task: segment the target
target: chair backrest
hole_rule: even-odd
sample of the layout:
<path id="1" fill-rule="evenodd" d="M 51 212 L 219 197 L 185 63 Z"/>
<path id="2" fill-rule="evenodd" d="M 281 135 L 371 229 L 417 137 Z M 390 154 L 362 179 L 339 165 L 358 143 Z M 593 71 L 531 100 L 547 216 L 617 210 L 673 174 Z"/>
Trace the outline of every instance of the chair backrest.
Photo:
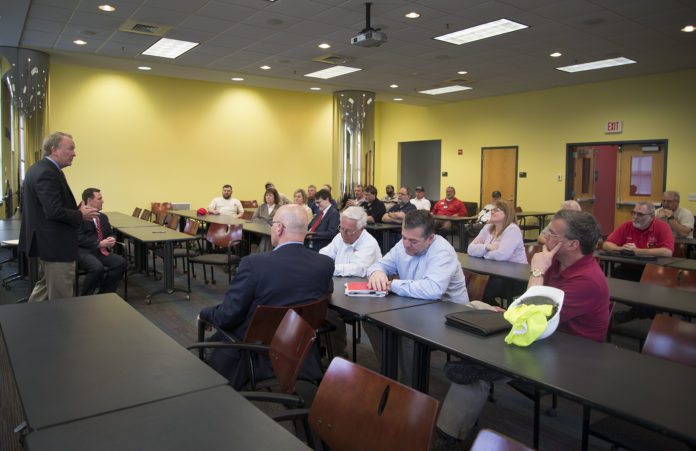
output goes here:
<path id="1" fill-rule="evenodd" d="M 471 451 L 487 451 L 491 450 L 502 451 L 532 451 L 532 449 L 527 447 L 521 443 L 504 435 L 489 429 L 482 429 L 479 432 L 471 448 Z"/>
<path id="2" fill-rule="evenodd" d="M 151 211 L 156 212 L 160 207 L 160 202 L 151 202 Z"/>
<path id="3" fill-rule="evenodd" d="M 242 214 L 242 219 L 247 220 L 251 220 L 253 217 L 254 212 L 245 210 Z"/>
<path id="4" fill-rule="evenodd" d="M 155 216 L 155 222 L 159 225 L 164 225 L 167 218 L 167 213 L 162 210 L 158 210 L 152 214 L 156 215 Z"/>
<path id="5" fill-rule="evenodd" d="M 160 209 L 167 211 L 169 211 L 173 209 L 173 204 L 170 202 L 162 202 L 160 206 Z"/>
<path id="6" fill-rule="evenodd" d="M 148 221 L 150 220 L 151 215 L 151 211 L 147 209 L 144 209 L 141 214 L 140 219 L 142 219 Z"/>
<path id="7" fill-rule="evenodd" d="M 682 270 L 680 277 L 679 288 L 691 291 L 696 291 L 696 270 Z"/>
<path id="8" fill-rule="evenodd" d="M 283 393 L 292 394 L 295 390 L 295 385 L 302 366 L 316 338 L 316 333 L 308 323 L 292 309 L 288 309 L 277 328 L 271 341 L 268 354 L 277 380 Z"/>
<path id="9" fill-rule="evenodd" d="M 668 287 L 676 288 L 679 284 L 679 274 L 680 270 L 678 268 L 666 267 L 649 263 L 646 264 L 642 274 L 640 282 L 643 283 L 648 283 Z"/>
<path id="10" fill-rule="evenodd" d="M 243 341 L 247 343 L 253 343 L 270 344 L 277 328 L 287 311 L 291 309 L 296 311 L 303 319 L 309 323 L 313 330 L 323 327 L 330 296 L 327 296 L 316 301 L 308 303 L 290 306 L 276 306 L 258 305 L 253 314 L 244 336 Z"/>
<path id="11" fill-rule="evenodd" d="M 311 427 L 333 451 L 370 449 L 427 450 L 431 449 L 439 406 L 438 400 L 361 366 L 338 357 L 333 359 L 322 380 L 312 404 L 308 419 Z"/>
<path id="12" fill-rule="evenodd" d="M 489 279 L 489 275 L 480 274 L 463 269 L 463 271 L 466 281 L 468 295 L 470 300 L 483 300 L 484 293 Z"/>
<path id="13" fill-rule="evenodd" d="M 243 208 L 258 208 L 258 204 L 256 200 L 244 201 L 242 199 L 241 203 Z"/>
<path id="14" fill-rule="evenodd" d="M 686 258 L 686 244 L 684 243 L 674 243 L 674 248 L 673 257 L 682 258 Z"/>
<path id="15" fill-rule="evenodd" d="M 137 218 L 138 217 L 140 216 L 142 211 L 141 208 L 136 207 L 133 212 L 132 215 L 132 216 Z"/>
<path id="16" fill-rule="evenodd" d="M 525 246 L 525 250 L 528 263 L 531 263 L 532 258 L 535 253 L 539 252 L 543 249 L 543 245 L 535 244 L 530 244 Z"/>
<path id="17" fill-rule="evenodd" d="M 192 236 L 196 236 L 199 227 L 199 223 L 196 221 L 192 219 L 188 219 L 186 222 L 184 229 L 184 233 L 188 234 Z"/>
<path id="18" fill-rule="evenodd" d="M 170 214 L 167 222 L 167 226 L 169 229 L 176 230 L 178 227 L 180 220 L 180 216 L 174 214 Z"/>
<path id="19" fill-rule="evenodd" d="M 242 224 L 232 224 L 231 225 L 210 223 L 209 226 L 206 240 L 212 244 L 219 247 L 227 247 L 231 243 L 240 242 L 242 238 L 243 226 Z"/>
<path id="20" fill-rule="evenodd" d="M 521 207 L 520 206 L 516 206 L 515 208 L 515 212 L 518 213 L 519 213 L 523 211 Z"/>
<path id="21" fill-rule="evenodd" d="M 662 314 L 657 314 L 653 320 L 647 337 L 643 346 L 642 353 L 661 358 L 689 366 L 696 367 L 696 323 L 692 323 L 681 320 Z"/>

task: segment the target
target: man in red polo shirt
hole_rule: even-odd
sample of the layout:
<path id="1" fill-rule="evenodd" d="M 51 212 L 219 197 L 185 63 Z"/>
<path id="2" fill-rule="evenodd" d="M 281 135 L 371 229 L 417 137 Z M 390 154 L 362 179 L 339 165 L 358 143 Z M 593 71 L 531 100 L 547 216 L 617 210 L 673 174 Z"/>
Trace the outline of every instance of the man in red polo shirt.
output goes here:
<path id="1" fill-rule="evenodd" d="M 468 215 L 465 205 L 455 197 L 455 190 L 452 186 L 446 187 L 446 197 L 443 199 L 437 202 L 433 208 L 432 213 L 434 215 L 458 216 L 465 217 Z M 436 232 L 449 233 L 451 229 L 452 223 L 446 220 L 435 220 L 435 226 Z"/>
<path id="2" fill-rule="evenodd" d="M 611 233 L 603 245 L 604 250 L 631 250 L 638 256 L 671 257 L 674 250 L 674 238 L 670 228 L 664 221 L 655 221 L 655 206 L 650 202 L 640 202 L 634 208 L 632 212 L 633 219 L 622 224 Z"/>

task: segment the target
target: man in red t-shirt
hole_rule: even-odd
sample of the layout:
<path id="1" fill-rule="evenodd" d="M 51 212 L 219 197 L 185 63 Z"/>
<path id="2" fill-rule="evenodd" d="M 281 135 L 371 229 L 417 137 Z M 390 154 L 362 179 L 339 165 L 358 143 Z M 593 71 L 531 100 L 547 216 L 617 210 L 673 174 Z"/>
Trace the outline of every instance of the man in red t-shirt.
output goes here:
<path id="1" fill-rule="evenodd" d="M 632 211 L 633 221 L 626 221 L 614 230 L 603 244 L 604 250 L 631 250 L 638 256 L 672 257 L 674 247 L 674 238 L 670 228 L 664 221 L 655 221 L 655 206 L 650 202 L 639 202 Z"/>
<path id="2" fill-rule="evenodd" d="M 450 186 L 446 188 L 446 197 L 436 203 L 432 210 L 432 215 L 460 216 L 465 217 L 468 215 L 465 205 L 455 197 L 455 189 Z M 449 233 L 452 225 L 451 221 L 443 220 L 435 220 L 435 228 L 437 232 Z"/>

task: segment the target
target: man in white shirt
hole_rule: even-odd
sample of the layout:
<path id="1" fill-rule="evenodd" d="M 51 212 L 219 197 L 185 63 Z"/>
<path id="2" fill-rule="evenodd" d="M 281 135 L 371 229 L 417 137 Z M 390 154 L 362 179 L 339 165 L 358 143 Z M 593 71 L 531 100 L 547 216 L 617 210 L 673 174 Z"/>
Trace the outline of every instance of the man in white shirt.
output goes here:
<path id="1" fill-rule="evenodd" d="M 341 213 L 339 234 L 335 236 L 330 244 L 320 249 L 319 253 L 331 257 L 335 263 L 333 276 L 354 277 L 365 277 L 367 269 L 381 258 L 381 251 L 375 238 L 366 231 L 367 215 L 363 207 L 353 206 L 346 209 Z M 345 349 L 347 344 L 345 323 L 339 314 L 333 310 L 328 310 L 326 318 L 329 323 L 335 327 L 335 331 L 331 332 L 329 336 L 335 355 L 348 357 Z"/>
<path id="2" fill-rule="evenodd" d="M 381 252 L 378 244 L 374 237 L 364 230 L 367 222 L 367 215 L 364 209 L 360 207 L 349 207 L 341 214 L 339 233 L 334 238 L 330 244 L 323 248 L 318 252 L 332 258 L 335 262 L 334 276 L 340 276 L 347 277 L 352 276 L 365 278 L 367 269 L 381 258 Z"/>
<path id="3" fill-rule="evenodd" d="M 217 215 L 220 214 L 231 215 L 241 219 L 244 212 L 241 202 L 237 199 L 231 197 L 233 190 L 230 184 L 225 184 L 222 189 L 222 197 L 217 197 L 212 200 L 208 208 L 208 213 Z"/>
<path id="4" fill-rule="evenodd" d="M 359 184 L 354 187 L 354 199 L 348 199 L 346 203 L 346 208 L 354 206 L 363 206 L 366 201 L 364 195 L 364 189 L 362 185 Z"/>
<path id="5" fill-rule="evenodd" d="M 694 216 L 692 212 L 680 206 L 680 196 L 678 192 L 674 191 L 667 191 L 663 194 L 662 203 L 662 207 L 655 212 L 655 217 L 667 223 L 670 227 L 675 238 L 693 238 Z"/>
<path id="6" fill-rule="evenodd" d="M 416 197 L 410 201 L 413 205 L 415 205 L 418 210 L 423 210 L 430 211 L 431 207 L 431 204 L 429 200 L 425 198 L 425 192 L 423 186 L 416 186 L 415 190 L 416 194 Z"/>

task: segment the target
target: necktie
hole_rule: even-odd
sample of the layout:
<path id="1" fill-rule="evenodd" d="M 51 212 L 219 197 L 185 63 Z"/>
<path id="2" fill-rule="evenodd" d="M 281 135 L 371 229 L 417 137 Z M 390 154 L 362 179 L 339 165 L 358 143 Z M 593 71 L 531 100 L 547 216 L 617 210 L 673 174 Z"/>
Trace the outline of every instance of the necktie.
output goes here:
<path id="1" fill-rule="evenodd" d="M 310 229 L 310 232 L 314 232 L 318 225 L 322 219 L 324 214 L 324 211 L 321 211 L 317 219 Z"/>
<path id="2" fill-rule="evenodd" d="M 103 234 L 100 223 L 99 217 L 95 217 L 95 223 L 98 237 L 98 241 L 100 242 L 104 239 Z M 109 255 L 108 254 L 108 252 L 105 248 L 101 247 L 98 247 L 99 251 L 105 256 Z"/>

